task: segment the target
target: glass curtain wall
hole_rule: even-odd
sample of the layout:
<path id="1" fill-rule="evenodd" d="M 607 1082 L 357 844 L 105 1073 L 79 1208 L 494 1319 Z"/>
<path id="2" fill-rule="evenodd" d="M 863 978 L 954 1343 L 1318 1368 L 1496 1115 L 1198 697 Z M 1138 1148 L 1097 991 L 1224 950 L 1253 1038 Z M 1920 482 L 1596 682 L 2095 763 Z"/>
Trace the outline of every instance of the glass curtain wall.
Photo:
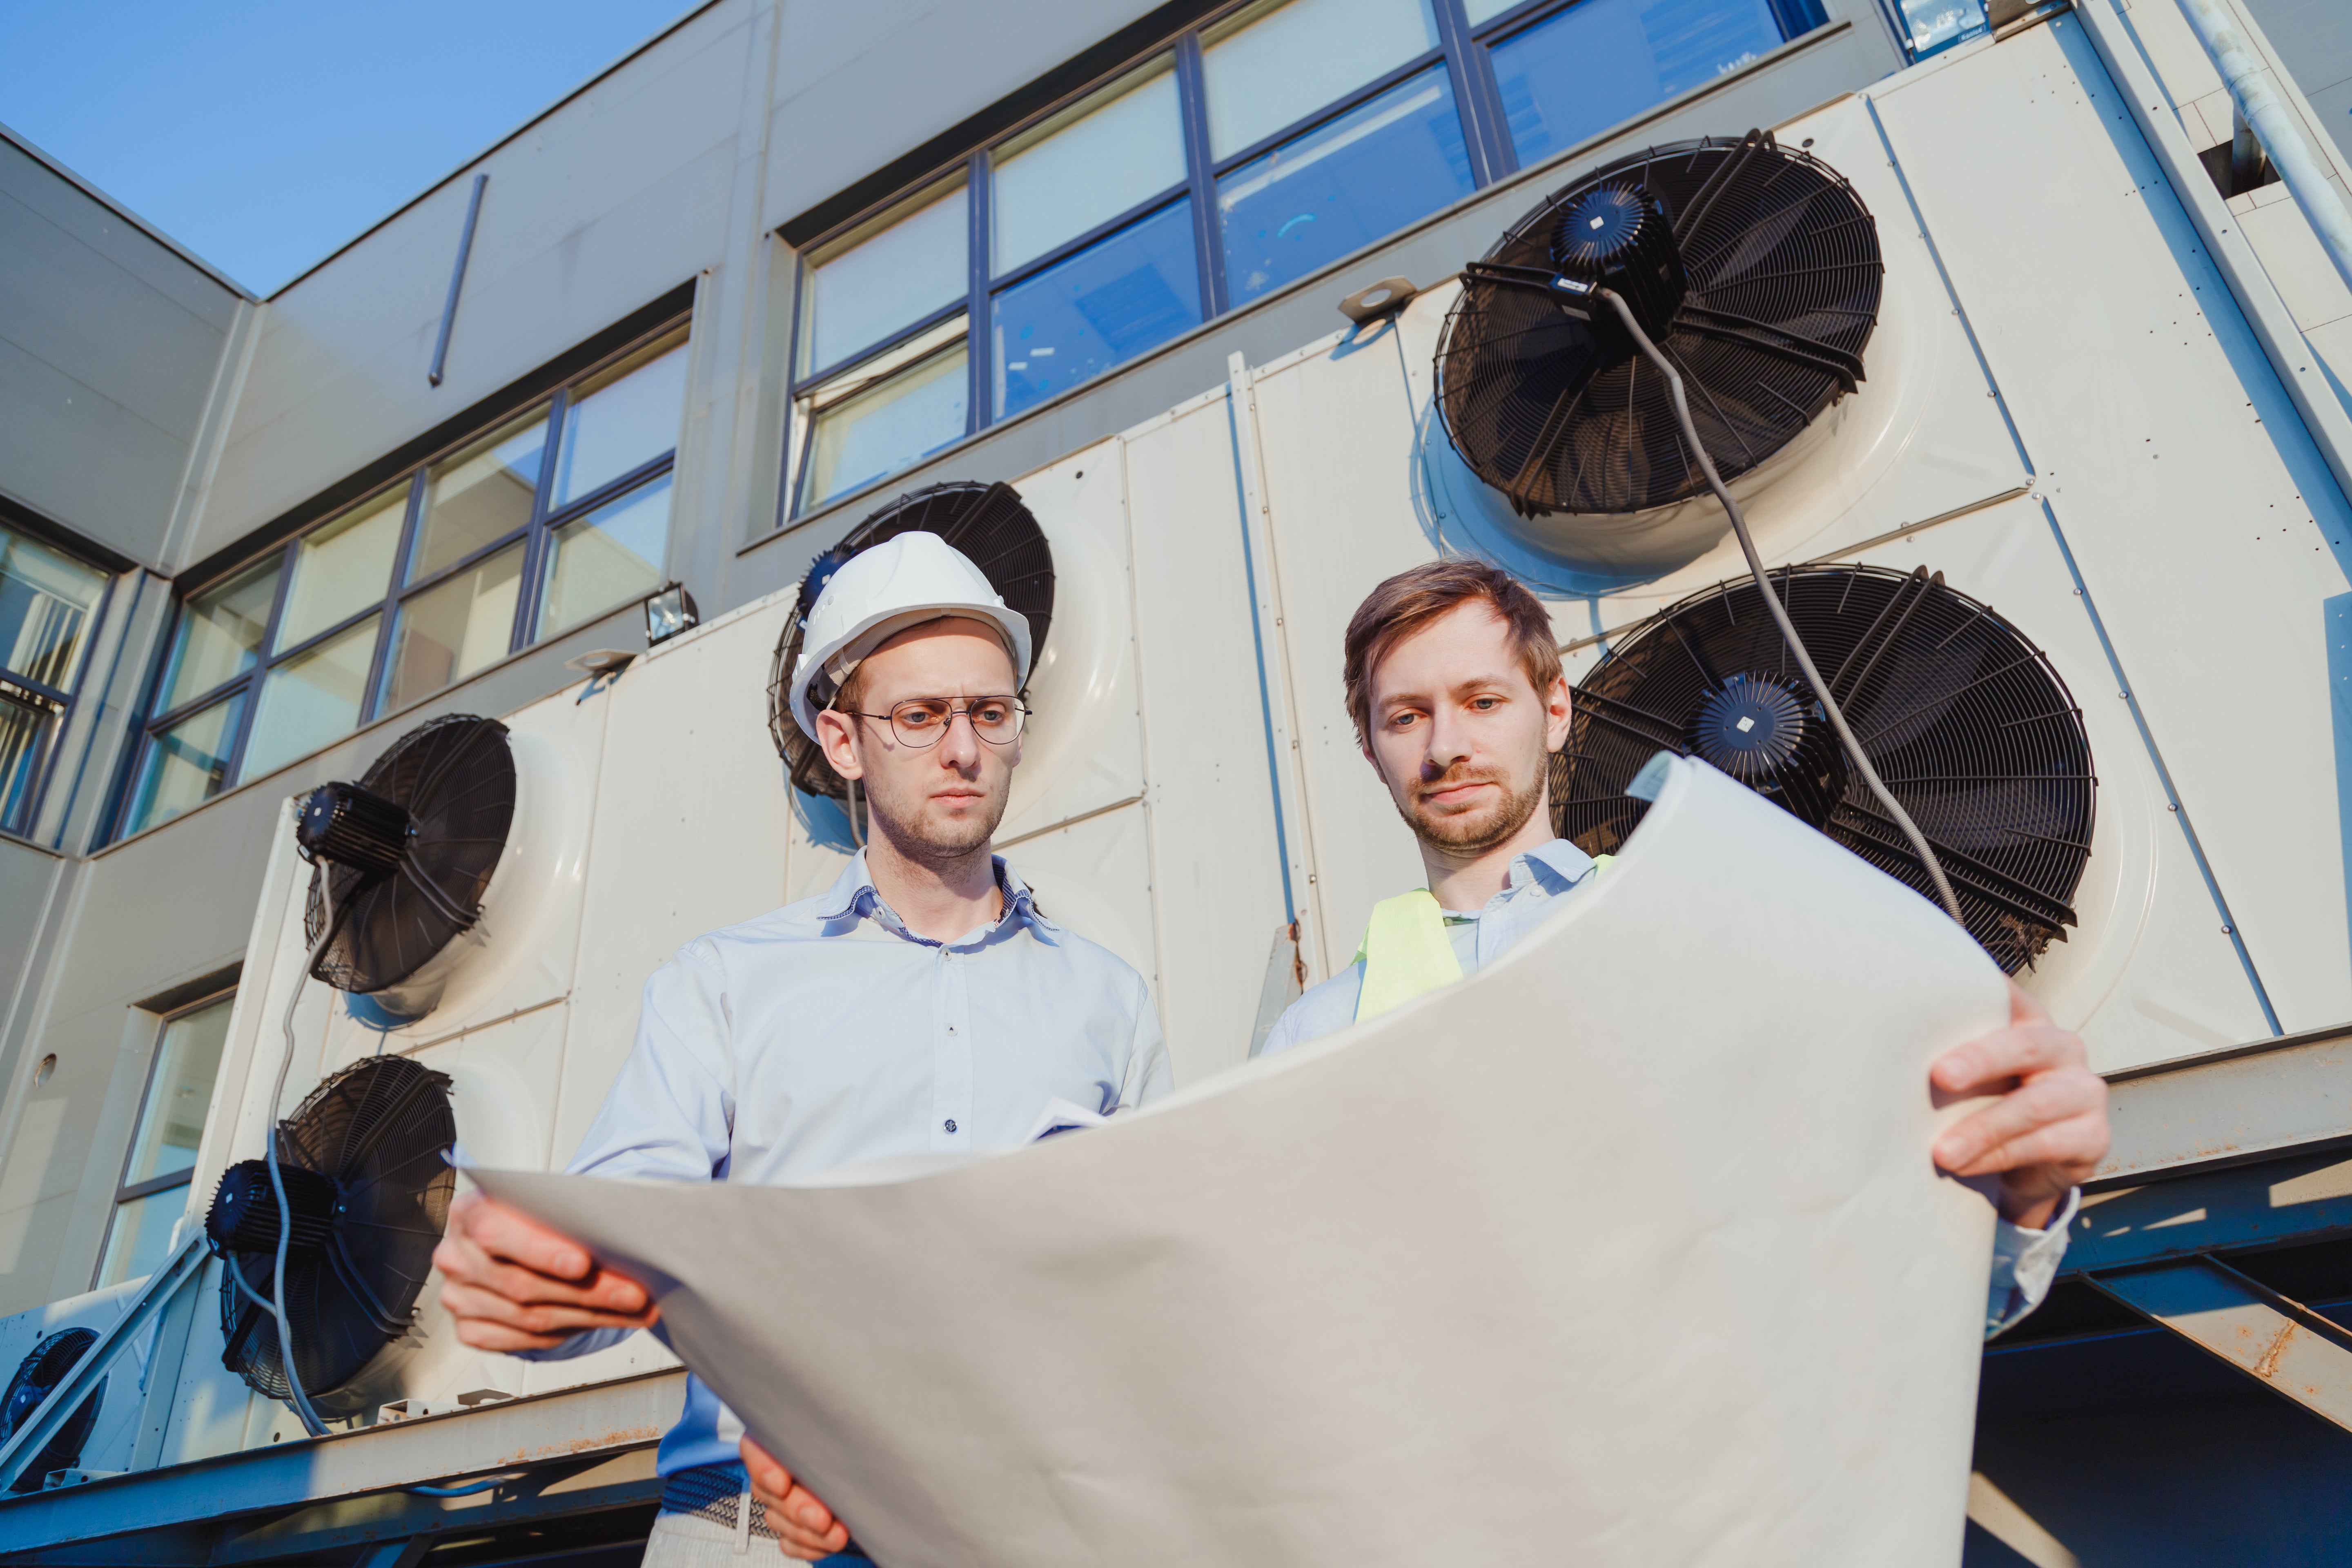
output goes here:
<path id="1" fill-rule="evenodd" d="M 0 832 L 28 833 L 48 760 L 80 675 L 95 618 L 109 580 L 104 573 L 18 531 L 0 526 Z"/>
<path id="2" fill-rule="evenodd" d="M 526 647 L 647 595 L 666 582 L 674 459 L 685 405 L 688 336 L 681 325 L 630 352 L 184 601 L 150 708 L 146 742 L 125 798 L 119 831 L 134 834 L 198 805 L 235 783 L 268 773 L 386 714 L 404 709 Z"/>
<path id="3" fill-rule="evenodd" d="M 863 489 L 992 422 L 1020 414 L 1227 311 L 1297 281 L 1509 174 L 1590 142 L 1656 104 L 1737 70 L 1824 20 L 1812 0 L 1257 0 L 1181 34 L 1158 52 L 806 249 L 796 331 L 789 512 L 797 516 Z"/>

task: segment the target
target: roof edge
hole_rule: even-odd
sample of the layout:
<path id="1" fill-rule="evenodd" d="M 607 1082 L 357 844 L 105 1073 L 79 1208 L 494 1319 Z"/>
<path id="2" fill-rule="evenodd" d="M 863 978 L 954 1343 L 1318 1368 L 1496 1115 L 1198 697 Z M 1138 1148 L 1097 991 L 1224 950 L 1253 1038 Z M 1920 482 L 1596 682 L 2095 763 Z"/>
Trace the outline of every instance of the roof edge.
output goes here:
<path id="1" fill-rule="evenodd" d="M 87 195 L 99 202 L 212 279 L 249 303 L 258 302 L 258 296 L 186 247 L 165 232 L 93 184 L 12 127 L 0 121 L 0 137 L 20 149 Z"/>

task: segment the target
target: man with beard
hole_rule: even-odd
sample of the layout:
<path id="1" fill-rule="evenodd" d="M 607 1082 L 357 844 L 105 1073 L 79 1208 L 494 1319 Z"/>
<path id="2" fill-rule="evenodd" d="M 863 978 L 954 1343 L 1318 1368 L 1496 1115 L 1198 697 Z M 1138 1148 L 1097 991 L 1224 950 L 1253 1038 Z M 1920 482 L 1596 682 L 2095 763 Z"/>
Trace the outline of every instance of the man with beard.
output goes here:
<path id="1" fill-rule="evenodd" d="M 1354 615 L 1343 639 L 1346 695 L 1362 750 L 1418 841 L 1427 888 L 1378 905 L 1355 963 L 1290 1005 L 1262 1047 L 1272 1055 L 1370 1017 L 1488 963 L 1606 870 L 1550 829 L 1548 761 L 1568 740 L 1571 702 L 1545 608 L 1508 574 L 1459 559 L 1425 564 L 1380 584 Z M 2084 1045 L 2012 983 L 2011 1026 L 1948 1052 L 1930 1068 L 1933 1086 L 1953 1095 L 1998 1094 L 1995 1101 L 1945 1131 L 1933 1148 L 1937 1163 L 1959 1177 L 1991 1177 L 2000 1214 L 1987 1313 L 1988 1338 L 2038 1305 L 2061 1259 L 2080 1184 L 2107 1150 L 2105 1083 L 2087 1068 Z"/>
<path id="2" fill-rule="evenodd" d="M 1030 631 L 973 564 L 934 534 L 909 531 L 842 563 L 805 614 L 804 652 L 790 690 L 795 720 L 867 801 L 870 839 L 824 894 L 692 941 L 646 984 L 635 1045 L 569 1170 L 604 1176 L 779 1183 L 873 1159 L 999 1149 L 1020 1142 L 1055 1098 L 1112 1114 L 1165 1093 L 1171 1077 L 1153 1005 L 1141 977 L 1114 955 L 1048 921 L 991 845 L 1019 761 Z M 642 1287 L 598 1266 L 583 1247 L 477 1193 L 456 1199 L 436 1263 L 446 1279 L 442 1299 L 466 1344 L 538 1359 L 577 1355 L 612 1344 L 658 1316 Z M 760 1447 L 704 1384 L 690 1378 L 683 1416 L 660 1445 L 663 1507 L 644 1560 L 648 1568 L 731 1563 L 754 1534 L 804 1560 L 851 1551 L 847 1528 Z"/>

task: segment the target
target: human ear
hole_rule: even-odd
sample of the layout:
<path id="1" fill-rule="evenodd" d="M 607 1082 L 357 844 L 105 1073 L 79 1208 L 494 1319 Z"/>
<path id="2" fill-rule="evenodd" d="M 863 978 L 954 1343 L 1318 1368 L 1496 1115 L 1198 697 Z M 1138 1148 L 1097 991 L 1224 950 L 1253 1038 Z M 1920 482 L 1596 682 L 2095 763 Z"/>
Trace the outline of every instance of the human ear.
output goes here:
<path id="1" fill-rule="evenodd" d="M 1555 678 L 1546 696 L 1547 717 L 1546 731 L 1546 749 L 1548 752 L 1557 752 L 1564 746 L 1569 735 L 1572 715 L 1571 693 L 1566 676 L 1562 675 Z"/>
<path id="2" fill-rule="evenodd" d="M 816 713 L 818 743 L 826 760 L 842 778 L 851 780 L 862 778 L 864 771 L 852 717 L 829 708 Z"/>

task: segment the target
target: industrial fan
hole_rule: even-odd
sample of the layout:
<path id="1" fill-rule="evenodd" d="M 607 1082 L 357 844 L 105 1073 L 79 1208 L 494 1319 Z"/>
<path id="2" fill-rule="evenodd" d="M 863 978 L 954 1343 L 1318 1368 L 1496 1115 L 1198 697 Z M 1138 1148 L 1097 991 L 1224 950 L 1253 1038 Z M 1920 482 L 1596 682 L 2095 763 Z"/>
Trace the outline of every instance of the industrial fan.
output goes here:
<path id="1" fill-rule="evenodd" d="M 407 1333 L 446 1223 L 456 1179 L 443 1154 L 457 1140 L 447 1078 L 405 1057 L 388 1055 L 362 1060 L 321 1083 L 276 1131 L 278 1162 L 290 1218 L 285 1282 L 296 1370 L 311 1402 L 325 1415 L 351 1414 L 363 1407 L 371 1392 L 367 1367 Z M 264 1158 L 240 1162 L 225 1172 L 205 1223 L 214 1249 L 226 1259 L 220 1300 L 224 1364 L 268 1398 L 291 1398 L 276 1321 L 269 1309 L 280 1216 Z"/>
<path id="2" fill-rule="evenodd" d="M 1615 290 L 1687 383 L 1696 428 L 1727 481 L 1762 465 L 1863 379 L 1863 353 L 1877 319 L 1883 266 L 1874 223 L 1853 189 L 1828 166 L 1757 130 L 1738 140 L 1707 139 L 1652 149 L 1610 163 L 1548 198 L 1465 272 L 1437 353 L 1438 409 L 1450 442 L 1467 466 L 1524 518 L 1559 512 L 1622 514 L 1668 506 L 1707 489 L 1681 437 L 1665 383 L 1612 314 L 1570 310 L 1571 289 L 1597 284 Z"/>
<path id="3" fill-rule="evenodd" d="M 788 767 L 793 785 L 807 795 L 846 799 L 848 788 L 792 717 L 789 697 L 790 681 L 801 654 L 807 615 L 835 571 L 861 552 L 906 531 L 932 531 L 977 564 L 1008 606 L 1024 615 L 1030 625 L 1033 672 L 1042 658 L 1054 605 L 1055 577 L 1051 550 L 1041 529 L 1013 488 L 1003 483 L 948 482 L 911 492 L 867 518 L 856 531 L 817 558 L 801 584 L 799 599 L 773 653 L 768 693 L 770 735 Z"/>
<path id="4" fill-rule="evenodd" d="M 507 844 L 517 799 L 516 769 L 505 726 L 492 720 L 458 714 L 430 721 L 401 738 L 371 766 L 358 784 L 330 783 L 310 795 L 296 831 L 300 852 L 314 863 L 305 913 L 306 941 L 314 946 L 329 935 L 310 973 L 339 990 L 362 995 L 388 992 L 412 979 L 479 919 L 481 900 Z M 394 1006 L 394 1022 L 421 1009 Z"/>
<path id="5" fill-rule="evenodd" d="M 100 1339 L 97 1331 L 74 1325 L 44 1336 L 19 1363 L 0 1401 L 0 1444 L 14 1436 Z M 9 1489 L 19 1494 L 41 1489 L 49 1473 L 76 1467 L 96 1424 L 107 1386 L 103 1378 L 39 1453 L 22 1464 Z"/>
<path id="6" fill-rule="evenodd" d="M 2090 850 L 2095 778 L 2080 712 L 2048 661 L 2012 625 L 1923 568 L 1907 574 L 1877 567 L 1816 565 L 1776 571 L 1769 578 L 1864 752 L 1928 839 L 1958 899 L 1966 928 L 2010 973 L 2027 965 L 2076 921 L 2070 902 Z M 1621 641 L 1574 692 L 1570 739 L 1551 765 L 1555 830 L 1592 855 L 1615 851 L 1644 814 L 1646 803 L 1623 793 L 1645 762 L 1661 748 L 1704 758 L 1907 885 L 1934 897 L 1920 857 L 1855 773 L 1751 579 L 1702 591 L 1664 610 Z"/>

